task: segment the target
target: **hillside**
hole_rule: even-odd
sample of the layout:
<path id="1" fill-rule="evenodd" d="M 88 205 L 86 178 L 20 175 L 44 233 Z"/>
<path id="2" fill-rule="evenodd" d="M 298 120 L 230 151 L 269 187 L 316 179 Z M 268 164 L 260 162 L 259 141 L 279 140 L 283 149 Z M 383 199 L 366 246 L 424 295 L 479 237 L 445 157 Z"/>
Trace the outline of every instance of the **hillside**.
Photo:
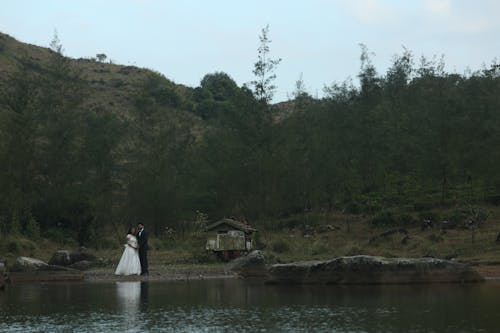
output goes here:
<path id="1" fill-rule="evenodd" d="M 87 89 L 85 106 L 89 108 L 104 107 L 110 112 L 125 115 L 134 107 L 134 98 L 151 76 L 161 77 L 161 83 L 164 88 L 173 92 L 179 100 L 178 105 L 179 109 L 187 109 L 187 101 L 192 93 L 192 89 L 182 85 L 173 83 L 152 70 L 130 66 L 126 66 L 105 62 L 100 62 L 94 59 L 68 59 L 73 70 L 77 71 L 87 83 Z M 0 32 L 0 83 L 4 81 L 18 69 L 21 64 L 28 62 L 29 69 L 42 75 L 46 71 L 51 55 L 55 52 L 49 48 L 23 43 L 7 35 Z"/>

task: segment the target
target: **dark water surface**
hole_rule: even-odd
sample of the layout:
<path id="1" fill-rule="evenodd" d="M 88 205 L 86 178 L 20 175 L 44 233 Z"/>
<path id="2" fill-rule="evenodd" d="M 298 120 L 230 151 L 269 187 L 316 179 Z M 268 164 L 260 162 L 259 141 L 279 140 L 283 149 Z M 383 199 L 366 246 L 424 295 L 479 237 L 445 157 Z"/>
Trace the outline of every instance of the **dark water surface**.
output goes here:
<path id="1" fill-rule="evenodd" d="M 246 332 L 474 332 L 500 332 L 500 283 L 489 283 L 470 285 L 371 286 L 344 287 L 330 286 L 264 286 L 231 279 L 193 281 L 91 283 L 58 284 L 54 283 L 13 285 L 4 292 L 0 292 L 0 332 Z"/>

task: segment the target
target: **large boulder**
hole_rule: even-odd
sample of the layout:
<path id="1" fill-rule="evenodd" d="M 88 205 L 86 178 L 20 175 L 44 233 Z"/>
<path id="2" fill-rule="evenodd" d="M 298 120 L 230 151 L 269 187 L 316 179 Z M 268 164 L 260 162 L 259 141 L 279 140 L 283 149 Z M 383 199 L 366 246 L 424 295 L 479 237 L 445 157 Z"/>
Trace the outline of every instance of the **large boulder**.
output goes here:
<path id="1" fill-rule="evenodd" d="M 46 263 L 38 259 L 27 257 L 18 257 L 15 262 L 11 270 L 15 272 L 30 272 L 48 269 L 49 265 Z"/>
<path id="2" fill-rule="evenodd" d="M 48 263 L 51 265 L 67 266 L 72 264 L 70 256 L 70 251 L 66 250 L 59 250 L 54 253 L 52 257 L 49 261 Z"/>
<path id="3" fill-rule="evenodd" d="M 55 252 L 49 262 L 50 265 L 67 266 L 74 267 L 78 263 L 83 261 L 87 262 L 79 266 L 88 266 L 88 262 L 94 263 L 98 260 L 95 255 L 89 252 L 85 248 L 81 248 L 81 249 L 77 251 L 59 250 Z"/>
<path id="4" fill-rule="evenodd" d="M 472 282 L 484 281 L 483 277 L 476 271 L 464 264 L 447 260 L 431 258 L 389 258 L 359 255 L 359 256 L 341 257 L 326 261 L 312 261 L 273 265 L 268 268 L 267 283 L 319 284 L 386 284 L 431 283 Z"/>
<path id="5" fill-rule="evenodd" d="M 79 251 L 75 251 L 70 253 L 71 264 L 81 261 L 90 261 L 92 262 L 97 260 L 97 257 L 93 254 L 89 252 L 86 248 L 80 248 L 80 250 Z"/>
<path id="6" fill-rule="evenodd" d="M 267 271 L 264 254 L 260 251 L 256 250 L 248 254 L 247 256 L 243 256 L 236 259 L 229 263 L 228 268 L 240 276 L 246 278 L 250 278 L 254 277 L 261 278 L 267 277 Z"/>
<path id="7" fill-rule="evenodd" d="M 41 272 L 46 271 L 44 272 L 51 271 L 74 271 L 74 269 L 62 266 L 56 265 L 51 265 L 44 262 L 38 259 L 27 257 L 18 257 L 12 268 L 9 270 L 12 272 Z"/>

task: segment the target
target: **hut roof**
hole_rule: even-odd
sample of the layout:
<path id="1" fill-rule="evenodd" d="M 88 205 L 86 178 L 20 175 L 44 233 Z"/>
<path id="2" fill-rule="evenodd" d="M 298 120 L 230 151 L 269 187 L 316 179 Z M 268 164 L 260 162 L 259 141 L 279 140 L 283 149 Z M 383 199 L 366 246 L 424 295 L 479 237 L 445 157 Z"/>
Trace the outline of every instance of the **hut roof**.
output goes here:
<path id="1" fill-rule="evenodd" d="M 233 219 L 226 218 L 221 220 L 220 220 L 211 224 L 207 226 L 205 230 L 209 231 L 223 224 L 226 224 L 233 227 L 246 233 L 249 233 L 257 231 L 255 228 L 253 228 L 249 225 L 243 222 L 238 221 Z"/>

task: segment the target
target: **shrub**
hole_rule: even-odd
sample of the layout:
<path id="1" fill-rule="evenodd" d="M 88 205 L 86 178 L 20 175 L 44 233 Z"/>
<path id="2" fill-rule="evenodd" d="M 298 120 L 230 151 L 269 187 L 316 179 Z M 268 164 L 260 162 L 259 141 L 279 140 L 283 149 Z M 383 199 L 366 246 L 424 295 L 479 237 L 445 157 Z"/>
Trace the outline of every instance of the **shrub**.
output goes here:
<path id="1" fill-rule="evenodd" d="M 44 230 L 44 236 L 57 243 L 64 245 L 77 246 L 78 244 L 75 239 L 74 234 L 69 233 L 68 230 L 64 230 L 60 228 L 50 228 L 46 230 Z M 100 240 L 98 241 L 96 245 L 100 246 Z"/>
<path id="2" fill-rule="evenodd" d="M 420 212 L 427 211 L 433 207 L 432 203 L 431 203 L 427 201 L 417 201 L 413 203 L 413 210 L 417 212 Z"/>
<path id="3" fill-rule="evenodd" d="M 410 225 L 418 221 L 410 214 L 406 213 L 402 213 L 397 216 L 397 221 L 399 225 Z"/>
<path id="4" fill-rule="evenodd" d="M 329 247 L 324 243 L 326 242 L 317 240 L 317 241 L 314 242 L 312 246 L 311 253 L 313 255 L 324 254 L 328 253 L 329 249 Z"/>
<path id="5" fill-rule="evenodd" d="M 423 211 L 425 212 L 421 212 L 418 214 L 420 222 L 426 219 L 432 220 L 431 221 L 434 223 L 438 223 L 440 220 L 440 216 L 436 212 L 428 211 Z"/>
<path id="6" fill-rule="evenodd" d="M 361 208 L 360 204 L 356 202 L 350 202 L 346 205 L 345 210 L 346 212 L 350 214 L 360 214 L 362 209 Z"/>
<path id="7" fill-rule="evenodd" d="M 273 251 L 277 253 L 282 253 L 286 252 L 290 250 L 290 248 L 289 244 L 285 241 L 281 239 L 279 240 L 277 240 L 272 243 L 271 246 L 272 251 Z"/>
<path id="8" fill-rule="evenodd" d="M 26 235 L 32 239 L 34 239 L 36 240 L 40 238 L 40 225 L 36 219 L 32 216 L 30 216 L 27 223 L 26 228 Z"/>
<path id="9" fill-rule="evenodd" d="M 27 239 L 21 238 L 14 238 L 6 241 L 5 246 L 6 253 L 7 252 L 13 254 L 23 254 L 30 253 L 36 249 L 37 248 L 35 243 Z"/>
<path id="10" fill-rule="evenodd" d="M 216 263 L 218 260 L 217 255 L 210 251 L 200 250 L 193 253 L 192 254 L 194 262 L 202 264 L 211 263 Z"/>
<path id="11" fill-rule="evenodd" d="M 125 244 L 125 239 L 121 245 L 115 237 L 105 237 L 100 239 L 95 242 L 95 247 L 100 250 L 117 249 L 121 247 L 119 246 Z"/>
<path id="12" fill-rule="evenodd" d="M 254 236 L 253 239 L 253 243 L 254 249 L 258 250 L 262 250 L 266 248 L 267 246 L 262 240 L 260 235 L 257 231 Z"/>
<path id="13" fill-rule="evenodd" d="M 393 212 L 388 210 L 384 210 L 378 213 L 370 219 L 370 223 L 374 226 L 378 227 L 383 226 L 390 226 L 395 225 L 397 221 L 395 217 Z"/>
<path id="14" fill-rule="evenodd" d="M 19 216 L 16 212 L 12 215 L 9 232 L 15 235 L 19 233 L 21 228 L 21 224 Z"/>
<path id="15" fill-rule="evenodd" d="M 393 211 L 389 210 L 383 210 L 371 218 L 370 223 L 374 226 L 378 227 L 389 226 L 407 226 L 411 224 L 416 222 L 416 220 L 411 214 L 405 213 L 397 213 Z"/>

